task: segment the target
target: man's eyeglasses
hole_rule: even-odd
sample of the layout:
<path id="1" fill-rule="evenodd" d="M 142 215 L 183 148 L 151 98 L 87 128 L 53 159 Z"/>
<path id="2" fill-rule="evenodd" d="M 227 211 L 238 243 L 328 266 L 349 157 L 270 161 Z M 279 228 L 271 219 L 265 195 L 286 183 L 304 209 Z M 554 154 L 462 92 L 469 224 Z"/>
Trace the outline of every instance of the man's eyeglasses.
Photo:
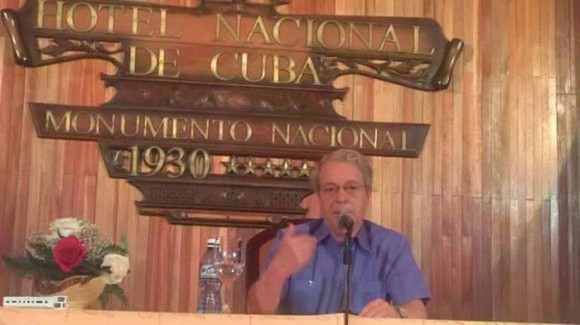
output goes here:
<path id="1" fill-rule="evenodd" d="M 341 186 L 331 184 L 327 185 L 324 185 L 321 189 L 321 194 L 328 197 L 332 197 L 337 196 L 339 192 L 341 188 L 342 188 L 345 193 L 350 196 L 355 196 L 359 194 L 364 188 L 364 185 L 356 183 L 350 183 L 340 187 Z"/>

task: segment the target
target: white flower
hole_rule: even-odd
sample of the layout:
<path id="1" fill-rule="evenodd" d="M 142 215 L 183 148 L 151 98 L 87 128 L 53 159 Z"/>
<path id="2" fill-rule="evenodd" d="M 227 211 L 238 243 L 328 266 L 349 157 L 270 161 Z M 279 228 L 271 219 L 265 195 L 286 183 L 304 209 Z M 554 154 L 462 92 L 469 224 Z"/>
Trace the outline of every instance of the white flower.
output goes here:
<path id="1" fill-rule="evenodd" d="M 125 256 L 120 255 L 116 254 L 108 254 L 104 256 L 101 267 L 110 267 L 110 272 L 103 275 L 104 282 L 108 284 L 116 284 L 121 282 L 128 272 L 129 268 L 129 259 Z"/>
<path id="2" fill-rule="evenodd" d="M 62 218 L 54 221 L 50 224 L 49 229 L 51 231 L 54 238 L 74 236 L 78 236 L 85 224 L 84 221 L 73 218 Z"/>

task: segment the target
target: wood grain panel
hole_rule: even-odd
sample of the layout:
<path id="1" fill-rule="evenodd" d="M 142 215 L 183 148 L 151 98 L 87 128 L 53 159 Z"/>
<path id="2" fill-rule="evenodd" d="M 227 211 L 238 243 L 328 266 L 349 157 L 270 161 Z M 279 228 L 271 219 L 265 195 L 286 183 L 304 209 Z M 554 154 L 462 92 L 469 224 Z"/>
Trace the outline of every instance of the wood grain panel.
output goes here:
<path id="1" fill-rule="evenodd" d="M 580 94 L 575 91 L 574 103 L 570 105 L 571 115 L 572 131 L 570 135 L 572 143 L 570 150 L 570 167 L 573 177 L 571 177 L 569 189 L 570 209 L 572 215 L 571 234 L 570 232 L 572 261 L 571 268 L 571 284 L 570 286 L 572 295 L 569 303 L 571 307 L 572 313 L 569 318 L 574 321 L 580 319 L 580 309 L 576 307 L 580 305 L 580 219 L 580 109 L 578 105 L 580 102 Z M 580 81 L 580 68 L 575 65 L 580 61 L 577 56 L 580 54 L 580 43 L 577 39 L 580 35 L 580 4 L 575 1 L 573 11 L 575 44 L 574 49 L 575 64 L 570 65 L 576 82 Z M 575 82 L 575 90 L 579 89 Z"/>
<path id="2" fill-rule="evenodd" d="M 349 119 L 387 122 L 418 122 L 432 125 L 421 156 L 417 159 L 372 158 L 375 176 L 369 219 L 405 234 L 434 295 L 428 307 L 431 318 L 446 319 L 580 323 L 580 129 L 577 86 L 580 45 L 580 2 L 572 0 L 338 0 L 326 1 L 296 0 L 279 10 L 284 13 L 303 14 L 429 17 L 438 20 L 447 36 L 464 39 L 466 46 L 449 89 L 438 93 L 425 93 L 357 76 L 342 77 L 334 86 L 351 88 L 343 103 L 337 103 L 337 111 Z M 174 226 L 159 218 L 137 216 L 134 203 L 142 195 L 123 181 L 109 178 L 95 143 L 40 139 L 36 138 L 26 104 L 31 101 L 67 104 L 98 105 L 110 99 L 113 91 L 104 89 L 99 73 L 114 74 L 114 68 L 105 62 L 86 61 L 26 70 L 14 64 L 9 44 L 2 30 L 0 37 L 0 178 L 0 254 L 21 254 L 27 235 L 45 230 L 50 221 L 63 216 L 78 216 L 99 224 L 103 233 L 118 240 L 127 235 L 131 253 L 131 272 L 123 284 L 131 302 L 126 307 L 115 302 L 114 309 L 191 312 L 197 310 L 198 264 L 208 238 L 227 234 L 248 238 L 259 230 Z M 0 295 L 32 293 L 32 281 L 20 279 L 0 264 Z M 234 307 L 240 312 L 245 304 L 243 280 L 239 280 L 234 289 Z M 167 0 L 160 3 L 195 7 L 197 0 Z M 24 1 L 0 0 L 0 8 L 18 8 Z"/>

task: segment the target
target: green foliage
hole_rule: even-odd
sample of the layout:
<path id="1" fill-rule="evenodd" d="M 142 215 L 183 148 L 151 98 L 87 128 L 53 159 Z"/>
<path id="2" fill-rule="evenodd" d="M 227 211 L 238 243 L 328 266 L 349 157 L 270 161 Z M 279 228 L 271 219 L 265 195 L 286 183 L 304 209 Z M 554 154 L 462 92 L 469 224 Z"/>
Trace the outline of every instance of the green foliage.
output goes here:
<path id="1" fill-rule="evenodd" d="M 38 257 L 27 250 L 24 256 L 11 257 L 3 256 L 2 259 L 8 267 L 15 270 L 20 276 L 28 276 L 36 278 L 43 278 L 55 280 L 61 280 L 66 278 L 60 268 L 55 264 L 53 259 L 48 260 Z"/>
<path id="2" fill-rule="evenodd" d="M 114 284 L 110 285 L 106 285 L 103 291 L 99 297 L 99 300 L 104 309 L 106 307 L 110 301 L 112 295 L 118 298 L 123 304 L 123 305 L 127 305 L 128 300 L 124 293 L 123 289 L 118 285 Z"/>

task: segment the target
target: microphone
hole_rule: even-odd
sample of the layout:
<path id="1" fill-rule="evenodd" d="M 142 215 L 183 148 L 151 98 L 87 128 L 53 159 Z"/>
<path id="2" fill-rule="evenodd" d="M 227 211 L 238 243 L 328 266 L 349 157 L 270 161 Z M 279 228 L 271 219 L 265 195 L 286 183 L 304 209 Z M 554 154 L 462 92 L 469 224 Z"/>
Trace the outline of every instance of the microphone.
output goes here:
<path id="1" fill-rule="evenodd" d="M 344 234 L 343 259 L 343 270 L 345 282 L 342 301 L 344 315 L 344 319 L 345 325 L 348 325 L 350 305 L 351 279 L 352 257 L 352 232 L 354 225 L 354 220 L 349 214 L 341 213 L 338 217 L 338 226 L 346 230 L 346 233 Z"/>
<path id="2" fill-rule="evenodd" d="M 346 230 L 349 235 L 350 233 L 351 235 L 354 224 L 354 221 L 352 217 L 350 215 L 344 214 L 340 214 L 338 218 L 338 223 L 340 227 Z"/>

